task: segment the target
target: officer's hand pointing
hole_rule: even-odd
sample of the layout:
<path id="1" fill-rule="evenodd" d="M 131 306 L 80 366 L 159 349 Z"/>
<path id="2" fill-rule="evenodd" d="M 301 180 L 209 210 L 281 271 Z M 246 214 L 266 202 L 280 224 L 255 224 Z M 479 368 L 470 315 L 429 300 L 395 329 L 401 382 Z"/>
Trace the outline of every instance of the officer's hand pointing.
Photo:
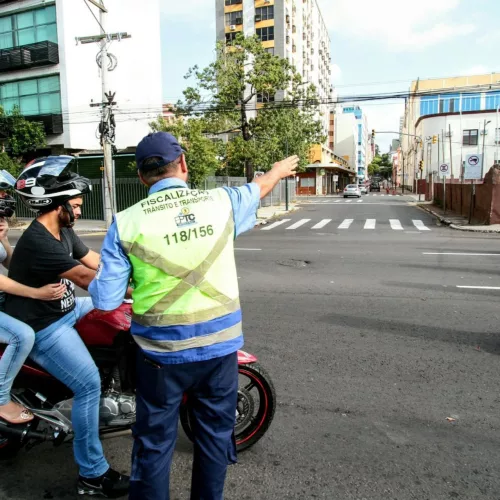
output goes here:
<path id="1" fill-rule="evenodd" d="M 275 163 L 272 170 L 276 172 L 281 180 L 282 179 L 288 177 L 295 174 L 300 160 L 297 155 L 286 158 L 280 162 Z"/>

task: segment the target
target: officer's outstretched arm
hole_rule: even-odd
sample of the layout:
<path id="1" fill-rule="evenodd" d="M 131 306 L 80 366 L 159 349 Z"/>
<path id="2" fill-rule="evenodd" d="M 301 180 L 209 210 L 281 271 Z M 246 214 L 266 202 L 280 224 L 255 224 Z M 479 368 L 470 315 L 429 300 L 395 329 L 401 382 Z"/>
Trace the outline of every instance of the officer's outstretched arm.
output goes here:
<path id="1" fill-rule="evenodd" d="M 274 165 L 271 170 L 264 175 L 253 180 L 253 182 L 259 185 L 261 193 L 261 199 L 271 192 L 272 190 L 280 180 L 295 174 L 297 168 L 299 163 L 299 156 L 293 156 L 275 164 Z"/>

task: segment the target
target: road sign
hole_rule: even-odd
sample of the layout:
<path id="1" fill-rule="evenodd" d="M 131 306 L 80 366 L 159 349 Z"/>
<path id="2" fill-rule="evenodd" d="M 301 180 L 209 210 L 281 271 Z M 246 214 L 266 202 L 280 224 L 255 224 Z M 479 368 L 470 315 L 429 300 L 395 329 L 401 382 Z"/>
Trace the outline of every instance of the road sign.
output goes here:
<path id="1" fill-rule="evenodd" d="M 450 165 L 446 163 L 444 163 L 440 165 L 439 170 L 440 176 L 449 176 L 451 172 L 450 171 Z"/>
<path id="2" fill-rule="evenodd" d="M 333 181 L 336 182 L 338 182 L 339 178 L 339 177 L 338 175 L 334 175 L 333 177 Z"/>
<path id="3" fill-rule="evenodd" d="M 482 179 L 482 155 L 478 154 L 471 154 L 466 156 L 464 174 L 464 180 Z"/>

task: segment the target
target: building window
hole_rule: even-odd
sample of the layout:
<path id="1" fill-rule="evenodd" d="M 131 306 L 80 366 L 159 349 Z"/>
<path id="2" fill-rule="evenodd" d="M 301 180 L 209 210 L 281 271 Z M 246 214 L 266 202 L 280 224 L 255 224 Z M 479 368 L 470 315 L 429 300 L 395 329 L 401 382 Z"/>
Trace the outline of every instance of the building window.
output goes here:
<path id="1" fill-rule="evenodd" d="M 225 0 L 225 4 L 226 6 L 242 4 L 243 0 Z"/>
<path id="2" fill-rule="evenodd" d="M 448 113 L 459 112 L 459 106 L 460 100 L 458 95 L 450 95 L 448 96 L 440 96 L 439 105 L 439 113 Z"/>
<path id="3" fill-rule="evenodd" d="M 5 49 L 38 42 L 49 41 L 57 43 L 56 11 L 55 6 L 50 6 L 42 8 L 31 10 L 8 16 L 0 17 L 0 49 Z"/>
<path id="4" fill-rule="evenodd" d="M 243 23 L 243 11 L 237 11 L 235 12 L 226 13 L 225 16 L 225 24 L 226 26 L 237 25 L 242 25 Z"/>
<path id="5" fill-rule="evenodd" d="M 463 130 L 463 145 L 470 145 L 468 146 L 478 145 L 478 129 L 471 129 L 467 130 Z"/>
<path id="6" fill-rule="evenodd" d="M 275 40 L 274 39 L 274 27 L 267 27 L 263 28 L 256 29 L 256 33 L 262 42 Z"/>
<path id="7" fill-rule="evenodd" d="M 230 44 L 236 39 L 238 32 L 229 32 L 231 33 L 226 33 L 225 36 L 226 40 L 226 44 Z"/>
<path id="8" fill-rule="evenodd" d="M 48 114 L 61 114 L 61 101 L 59 76 L 50 76 L 41 78 L 5 83 L 0 86 L 0 104 L 7 113 L 12 111 L 15 106 L 19 107 L 21 113 L 26 116 Z"/>
<path id="9" fill-rule="evenodd" d="M 301 177 L 303 178 L 300 178 L 300 187 L 304 188 L 309 187 L 315 187 L 315 178 L 313 177 L 308 177 L 310 178 L 305 177 Z"/>
<path id="10" fill-rule="evenodd" d="M 256 16 L 255 20 L 258 22 L 259 21 L 269 20 L 274 19 L 274 6 L 266 6 L 264 7 L 256 8 Z"/>
<path id="11" fill-rule="evenodd" d="M 422 97 L 420 103 L 420 115 L 423 116 L 433 114 L 438 114 L 438 97 L 431 96 L 433 97 Z"/>
<path id="12" fill-rule="evenodd" d="M 487 93 L 486 96 L 485 109 L 490 110 L 494 110 L 498 109 L 498 106 L 500 106 L 500 92 L 497 92 L 493 93 Z"/>
<path id="13" fill-rule="evenodd" d="M 463 95 L 462 98 L 462 111 L 479 111 L 481 107 L 481 96 L 478 94 L 473 94 L 469 95 Z"/>
<path id="14" fill-rule="evenodd" d="M 266 92 L 262 93 L 258 93 L 257 96 L 257 102 L 260 103 L 265 103 L 274 102 L 275 100 L 275 96 L 270 94 Z"/>

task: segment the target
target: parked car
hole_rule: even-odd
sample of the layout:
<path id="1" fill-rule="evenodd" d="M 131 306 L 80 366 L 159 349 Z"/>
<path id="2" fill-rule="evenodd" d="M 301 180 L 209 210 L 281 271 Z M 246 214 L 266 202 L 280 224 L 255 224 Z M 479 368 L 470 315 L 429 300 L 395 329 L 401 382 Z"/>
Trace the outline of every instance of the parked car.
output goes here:
<path id="1" fill-rule="evenodd" d="M 351 196 L 354 196 L 360 198 L 361 196 L 361 192 L 359 186 L 354 184 L 349 184 L 351 185 L 347 185 L 343 192 L 344 199 Z"/>
<path id="2" fill-rule="evenodd" d="M 377 182 L 372 182 L 370 188 L 370 192 L 375 191 L 381 192 L 380 191 L 380 184 Z"/>

